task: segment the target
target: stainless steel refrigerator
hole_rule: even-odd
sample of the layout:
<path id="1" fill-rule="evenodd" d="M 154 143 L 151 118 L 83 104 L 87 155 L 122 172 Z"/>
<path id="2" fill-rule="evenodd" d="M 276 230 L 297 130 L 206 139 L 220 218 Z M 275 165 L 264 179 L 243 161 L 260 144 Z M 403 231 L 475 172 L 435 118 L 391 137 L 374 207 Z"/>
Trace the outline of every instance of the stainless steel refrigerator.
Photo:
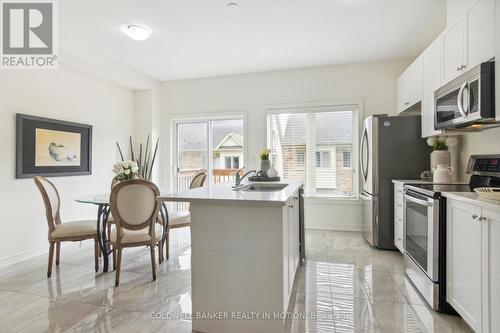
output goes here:
<path id="1" fill-rule="evenodd" d="M 362 182 L 363 220 L 363 234 L 370 245 L 383 249 L 395 249 L 394 240 L 394 197 L 392 179 L 419 179 L 421 172 L 429 169 L 430 147 L 426 144 L 426 140 L 421 138 L 421 116 L 400 116 L 374 115 L 364 119 L 364 128 L 361 141 L 360 158 Z"/>

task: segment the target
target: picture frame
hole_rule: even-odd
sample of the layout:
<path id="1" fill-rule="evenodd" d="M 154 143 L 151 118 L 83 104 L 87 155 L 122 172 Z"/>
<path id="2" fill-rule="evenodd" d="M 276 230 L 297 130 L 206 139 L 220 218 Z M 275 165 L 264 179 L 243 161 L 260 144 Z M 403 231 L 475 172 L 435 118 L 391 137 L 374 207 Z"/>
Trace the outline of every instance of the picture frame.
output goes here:
<path id="1" fill-rule="evenodd" d="M 56 177 L 65 176 L 92 175 L 92 125 L 71 122 L 17 113 L 16 118 L 16 179 L 30 178 L 34 176 Z"/>

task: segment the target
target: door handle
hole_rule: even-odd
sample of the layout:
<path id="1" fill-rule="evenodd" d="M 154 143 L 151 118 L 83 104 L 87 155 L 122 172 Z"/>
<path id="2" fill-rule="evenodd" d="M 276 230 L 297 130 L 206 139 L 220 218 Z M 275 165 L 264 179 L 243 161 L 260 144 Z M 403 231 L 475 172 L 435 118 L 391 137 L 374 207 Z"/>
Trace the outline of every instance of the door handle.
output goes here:
<path id="1" fill-rule="evenodd" d="M 418 199 L 408 195 L 405 195 L 406 200 L 409 201 L 422 205 L 428 206 L 430 207 L 434 204 L 430 202 L 425 200 Z"/>

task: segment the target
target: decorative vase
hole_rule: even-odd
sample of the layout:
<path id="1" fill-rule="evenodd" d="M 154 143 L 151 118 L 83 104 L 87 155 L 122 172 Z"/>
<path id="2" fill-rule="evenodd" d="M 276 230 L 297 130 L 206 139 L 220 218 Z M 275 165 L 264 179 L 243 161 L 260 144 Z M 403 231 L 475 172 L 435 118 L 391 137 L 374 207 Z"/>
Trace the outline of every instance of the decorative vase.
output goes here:
<path id="1" fill-rule="evenodd" d="M 431 164 L 430 166 L 432 174 L 436 168 L 438 164 L 449 166 L 451 165 L 451 155 L 449 151 L 447 150 L 436 150 L 431 153 L 430 160 Z"/>
<path id="2" fill-rule="evenodd" d="M 271 165 L 271 167 L 267 172 L 267 176 L 273 178 L 271 177 L 276 177 L 278 173 L 277 174 L 277 170 L 273 167 Z"/>
<path id="3" fill-rule="evenodd" d="M 269 176 L 267 175 L 268 171 L 271 167 L 271 165 L 270 160 L 261 160 L 261 175 L 265 177 Z"/>

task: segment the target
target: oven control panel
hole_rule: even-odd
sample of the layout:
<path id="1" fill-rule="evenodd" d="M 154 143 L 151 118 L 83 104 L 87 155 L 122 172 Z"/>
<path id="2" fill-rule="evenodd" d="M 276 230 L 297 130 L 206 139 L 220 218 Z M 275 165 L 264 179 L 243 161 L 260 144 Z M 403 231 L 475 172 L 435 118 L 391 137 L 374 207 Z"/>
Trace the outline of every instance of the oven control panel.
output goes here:
<path id="1" fill-rule="evenodd" d="M 482 175 L 480 174 L 489 175 L 496 175 L 500 174 L 500 155 L 472 155 L 469 160 L 467 171 L 468 174 L 475 174 Z"/>

